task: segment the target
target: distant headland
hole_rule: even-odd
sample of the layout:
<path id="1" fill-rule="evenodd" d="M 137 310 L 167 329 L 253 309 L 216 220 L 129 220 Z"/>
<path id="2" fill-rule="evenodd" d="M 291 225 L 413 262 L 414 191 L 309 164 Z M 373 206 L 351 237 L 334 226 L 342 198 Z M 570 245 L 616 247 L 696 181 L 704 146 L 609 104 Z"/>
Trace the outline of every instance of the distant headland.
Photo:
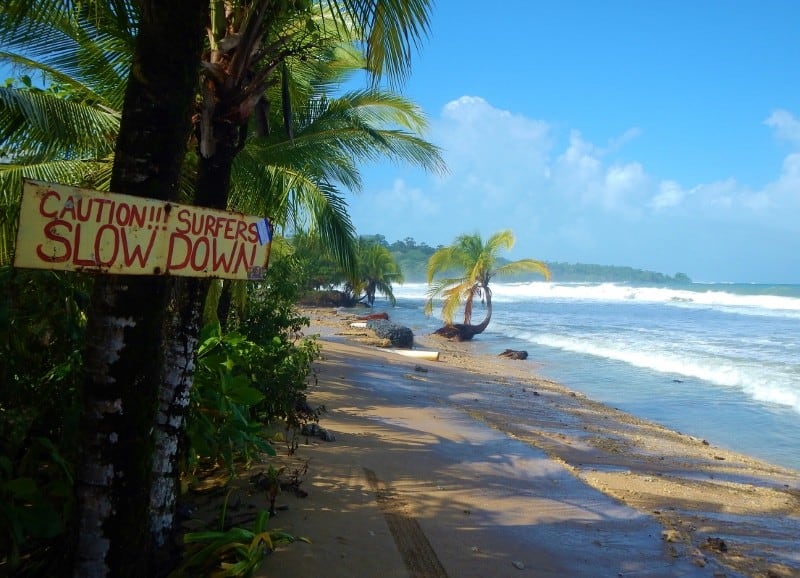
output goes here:
<path id="1" fill-rule="evenodd" d="M 689 284 L 693 281 L 685 274 L 680 272 L 672 275 L 625 266 L 554 262 L 545 261 L 551 272 L 552 280 L 558 282 L 606 282 L 667 285 L 676 284 Z M 383 235 L 364 235 L 363 239 L 380 244 L 388 248 L 396 262 L 401 268 L 405 282 L 425 282 L 428 259 L 439 247 L 432 247 L 424 242 L 417 242 L 411 237 L 389 244 Z M 519 282 L 535 280 L 541 280 L 541 276 L 529 274 L 511 278 L 504 278 L 503 281 Z"/>

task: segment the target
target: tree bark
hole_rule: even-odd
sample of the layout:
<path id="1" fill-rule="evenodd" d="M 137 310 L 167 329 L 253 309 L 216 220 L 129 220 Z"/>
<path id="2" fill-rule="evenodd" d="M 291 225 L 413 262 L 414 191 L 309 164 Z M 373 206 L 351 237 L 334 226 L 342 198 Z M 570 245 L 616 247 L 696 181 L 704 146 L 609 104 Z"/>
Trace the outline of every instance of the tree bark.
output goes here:
<path id="1" fill-rule="evenodd" d="M 180 464 L 186 452 L 183 429 L 188 408 L 195 369 L 196 352 L 201 320 L 202 300 L 208 285 L 195 278 L 183 278 L 174 280 L 170 312 L 166 320 L 162 364 L 161 382 L 158 391 L 158 404 L 154 428 L 155 449 L 152 459 L 152 485 L 150 489 L 149 527 L 154 549 L 153 562 L 150 576 L 165 576 L 180 562 L 181 546 L 179 521 L 177 515 L 180 493 Z"/>
<path id="2" fill-rule="evenodd" d="M 150 532 L 156 550 L 150 576 L 165 576 L 179 559 L 180 551 L 179 529 L 176 518 L 179 494 L 179 479 L 180 463 L 185 450 L 182 431 L 193 383 L 196 349 L 201 328 L 203 306 L 210 284 L 209 279 L 185 278 L 174 282 L 169 315 L 165 319 L 164 348 L 162 378 L 158 393 L 158 409 L 154 427 L 155 447 L 152 463 L 153 481 L 150 494 Z M 226 209 L 232 165 L 239 148 L 242 127 L 227 120 L 213 122 L 213 146 L 208 156 L 200 155 L 195 196 L 195 205 L 219 209 Z"/>
<path id="3" fill-rule="evenodd" d="M 148 514 L 154 441 L 152 434 L 161 368 L 161 349 L 168 281 L 160 276 L 98 276 L 93 293 L 87 335 L 81 431 L 82 456 L 76 479 L 79 525 L 78 544 L 73 574 L 80 577 L 123 576 L 139 577 L 151 574 L 152 541 L 150 537 Z M 208 0 L 139 1 L 139 30 L 122 115 L 111 184 L 111 191 L 164 200 L 175 200 L 189 132 L 208 8 Z"/>

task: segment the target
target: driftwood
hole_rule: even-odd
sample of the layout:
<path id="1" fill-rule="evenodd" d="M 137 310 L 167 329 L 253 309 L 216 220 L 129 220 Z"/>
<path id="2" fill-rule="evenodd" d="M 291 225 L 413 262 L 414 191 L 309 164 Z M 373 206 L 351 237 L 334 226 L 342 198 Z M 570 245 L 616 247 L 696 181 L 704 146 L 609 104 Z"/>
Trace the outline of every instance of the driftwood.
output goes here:
<path id="1" fill-rule="evenodd" d="M 469 341 L 476 335 L 482 332 L 483 328 L 479 326 L 463 324 L 454 324 L 450 325 L 446 325 L 434 331 L 434 335 L 461 342 L 462 341 Z"/>
<path id="2" fill-rule="evenodd" d="M 377 319 L 388 320 L 390 316 L 385 312 L 380 313 L 376 313 L 363 315 L 357 317 L 358 320 L 366 321 L 367 320 L 379 320 Z"/>
<path id="3" fill-rule="evenodd" d="M 507 349 L 498 355 L 501 357 L 512 359 L 521 360 L 525 360 L 528 356 L 528 352 L 523 350 L 517 350 Z"/>

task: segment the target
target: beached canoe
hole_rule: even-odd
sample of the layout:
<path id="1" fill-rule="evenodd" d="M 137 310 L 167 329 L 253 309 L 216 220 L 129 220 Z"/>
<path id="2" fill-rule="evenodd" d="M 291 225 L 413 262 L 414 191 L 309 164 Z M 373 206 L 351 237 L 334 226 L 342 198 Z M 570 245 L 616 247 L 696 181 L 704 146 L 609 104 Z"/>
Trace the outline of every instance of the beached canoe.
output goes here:
<path id="1" fill-rule="evenodd" d="M 404 356 L 420 359 L 435 361 L 439 360 L 439 351 L 427 350 L 403 349 L 389 349 L 387 350 Z"/>

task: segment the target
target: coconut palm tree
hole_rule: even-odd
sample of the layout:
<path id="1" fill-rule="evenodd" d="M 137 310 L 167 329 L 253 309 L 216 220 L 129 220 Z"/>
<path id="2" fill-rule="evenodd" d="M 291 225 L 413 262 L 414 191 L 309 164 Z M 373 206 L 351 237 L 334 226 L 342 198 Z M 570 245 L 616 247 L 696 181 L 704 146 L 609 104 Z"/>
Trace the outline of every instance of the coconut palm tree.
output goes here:
<path id="1" fill-rule="evenodd" d="M 132 23 L 136 34 L 130 75 L 127 82 L 109 187 L 116 192 L 172 201 L 178 200 L 196 96 L 198 62 L 203 62 L 203 89 L 200 110 L 195 123 L 199 152 L 196 201 L 205 206 L 227 207 L 232 162 L 242 147 L 249 117 L 262 106 L 264 90 L 280 70 L 282 116 L 291 117 L 287 57 L 304 43 L 311 47 L 319 39 L 311 28 L 284 39 L 278 33 L 287 13 L 301 13 L 311 8 L 309 2 L 279 3 L 261 0 L 232 3 L 203 0 L 111 0 L 103 1 L 5 0 L 0 11 L 7 16 L 3 38 L 16 33 L 19 23 L 35 14 L 40 21 L 67 16 L 105 4 L 113 16 Z M 152 536 L 146 529 L 153 499 L 169 499 L 168 495 L 151 497 L 149 459 L 153 453 L 153 441 L 146 433 L 152 428 L 152 409 L 159 400 L 158 386 L 168 365 L 170 379 L 183 382 L 191 371 L 192 326 L 196 313 L 191 296 L 178 303 L 178 314 L 167 317 L 167 302 L 172 286 L 162 277 L 99 277 L 94 285 L 85 370 L 84 463 L 77 478 L 82 531 L 75 575 L 100 576 L 115 574 L 152 575 Z M 345 29 L 352 23 L 367 48 L 368 69 L 377 77 L 402 78 L 410 63 L 410 50 L 427 33 L 428 0 L 369 0 L 356 2 L 337 0 L 315 4 L 328 7 Z M 185 334 L 171 343 L 184 352 L 165 364 L 161 355 L 164 334 Z M 186 402 L 185 388 L 172 386 L 173 397 L 160 397 L 168 412 Z M 175 523 L 167 511 L 161 522 L 167 530 Z M 205 30 L 213 31 L 208 40 L 210 51 L 204 51 Z M 167 495 L 174 486 L 160 488 Z"/>
<path id="2" fill-rule="evenodd" d="M 503 230 L 493 234 L 485 243 L 479 234 L 464 235 L 458 236 L 452 245 L 437 250 L 428 261 L 427 274 L 428 290 L 425 311 L 429 316 L 432 312 L 434 299 L 443 298 L 442 315 L 445 325 L 436 330 L 436 334 L 460 341 L 469 340 L 486 329 L 490 321 L 492 313 L 492 294 L 489 282 L 495 277 L 526 272 L 534 272 L 543 275 L 546 281 L 550 279 L 550 271 L 543 262 L 531 259 L 523 259 L 498 265 L 498 257 L 501 250 L 513 248 L 515 239 L 511 230 Z M 486 316 L 479 325 L 471 325 L 474 303 L 477 298 L 486 304 Z M 456 312 L 464 303 L 464 323 L 452 323 Z M 436 275 L 447 275 L 436 280 Z"/>
<path id="3" fill-rule="evenodd" d="M 392 283 L 403 283 L 403 276 L 401 271 L 388 248 L 375 242 L 366 243 L 362 240 L 359 244 L 358 273 L 354 280 L 349 282 L 357 299 L 363 291 L 363 296 L 358 300 L 365 300 L 370 307 L 374 307 L 375 295 L 379 293 L 389 299 L 391 306 L 396 305 L 396 299 L 393 293 Z"/>

